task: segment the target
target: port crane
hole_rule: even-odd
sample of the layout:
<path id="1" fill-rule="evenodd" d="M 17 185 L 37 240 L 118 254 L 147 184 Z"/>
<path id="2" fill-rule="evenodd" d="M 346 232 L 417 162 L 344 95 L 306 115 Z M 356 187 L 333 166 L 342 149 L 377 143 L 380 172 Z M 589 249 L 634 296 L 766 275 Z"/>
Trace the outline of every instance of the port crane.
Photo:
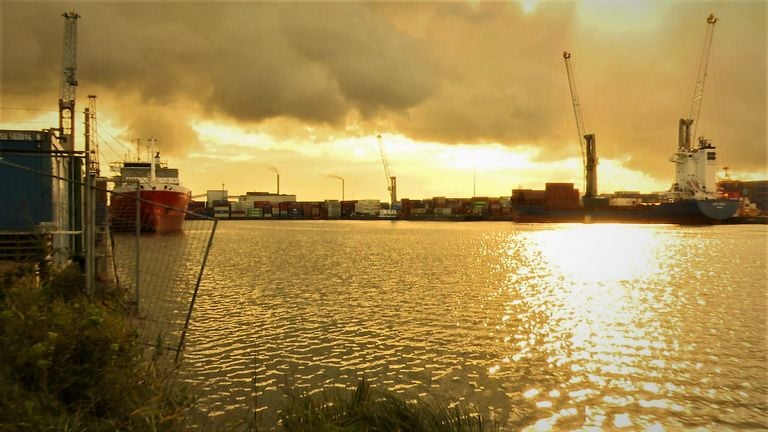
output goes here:
<path id="1" fill-rule="evenodd" d="M 387 190 L 389 191 L 391 203 L 390 202 L 391 209 L 394 209 L 397 201 L 397 186 L 396 177 L 391 175 L 389 164 L 384 147 L 383 140 L 380 134 L 378 134 L 377 137 L 378 144 L 384 169 L 385 180 L 387 184 Z"/>
<path id="2" fill-rule="evenodd" d="M 678 143 L 679 151 L 688 151 L 692 150 L 692 140 L 694 136 L 701 108 L 705 81 L 707 74 L 708 61 L 713 37 L 714 27 L 718 20 L 712 13 L 707 17 L 707 27 L 703 44 L 697 77 L 694 89 L 691 107 L 688 118 L 680 119 L 679 124 L 679 136 Z M 690 129 L 693 125 L 693 131 Z"/>
<path id="3" fill-rule="evenodd" d="M 596 172 L 597 162 L 595 135 L 591 133 L 586 133 L 579 99 L 577 91 L 573 67 L 570 60 L 572 55 L 568 52 L 564 51 L 563 56 L 569 83 L 570 91 L 576 122 L 578 133 L 586 184 L 584 198 L 589 200 L 597 197 L 597 174 Z"/>
<path id="4" fill-rule="evenodd" d="M 76 76 L 76 71 L 77 25 L 77 20 L 81 16 L 73 11 L 64 13 L 65 26 L 61 75 L 59 105 L 59 140 L 64 150 L 70 152 L 74 151 L 74 120 L 76 92 L 77 81 Z"/>

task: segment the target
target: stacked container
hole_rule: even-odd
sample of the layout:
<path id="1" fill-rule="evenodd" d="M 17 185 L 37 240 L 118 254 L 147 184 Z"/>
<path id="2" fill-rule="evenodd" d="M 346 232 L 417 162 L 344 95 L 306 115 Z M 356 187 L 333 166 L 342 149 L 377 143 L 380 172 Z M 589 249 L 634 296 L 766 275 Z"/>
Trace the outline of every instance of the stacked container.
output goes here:
<path id="1" fill-rule="evenodd" d="M 546 183 L 545 189 L 546 203 L 547 209 L 555 210 L 572 209 L 576 209 L 580 207 L 579 195 L 579 191 L 573 187 L 573 183 Z"/>

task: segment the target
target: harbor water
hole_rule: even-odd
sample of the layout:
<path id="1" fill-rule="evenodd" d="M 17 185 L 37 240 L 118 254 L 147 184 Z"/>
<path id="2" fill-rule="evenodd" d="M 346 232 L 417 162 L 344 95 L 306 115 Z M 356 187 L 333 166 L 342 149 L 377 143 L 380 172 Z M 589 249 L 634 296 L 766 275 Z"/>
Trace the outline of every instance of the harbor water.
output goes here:
<path id="1" fill-rule="evenodd" d="M 501 424 L 503 430 L 680 430 L 768 430 L 768 375 L 766 263 L 768 232 L 763 225 L 692 227 L 667 225 L 555 224 L 526 225 L 501 222 L 460 223 L 384 221 L 226 221 L 219 223 L 187 337 L 181 376 L 199 397 L 198 405 L 211 424 L 256 417 L 270 429 L 288 388 L 309 394 L 354 387 L 363 376 L 376 388 L 390 390 L 409 400 L 432 395 L 448 403 L 459 401 L 474 405 L 484 416 Z"/>

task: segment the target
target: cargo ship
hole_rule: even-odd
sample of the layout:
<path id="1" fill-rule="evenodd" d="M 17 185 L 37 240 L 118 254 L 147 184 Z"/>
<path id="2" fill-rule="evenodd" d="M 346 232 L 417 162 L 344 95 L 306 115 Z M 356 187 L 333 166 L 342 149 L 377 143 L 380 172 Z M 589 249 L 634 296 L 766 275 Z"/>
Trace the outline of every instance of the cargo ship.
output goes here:
<path id="1" fill-rule="evenodd" d="M 611 198 L 585 195 L 580 202 L 578 189 L 574 189 L 572 183 L 547 183 L 545 191 L 515 190 L 512 197 L 513 220 L 517 222 L 593 222 L 691 224 L 715 224 L 735 216 L 738 212 L 741 205 L 740 200 L 724 197 L 718 194 L 715 182 L 715 171 L 717 163 L 715 148 L 708 140 L 701 138 L 698 147 L 694 149 L 680 147 L 670 160 L 676 165 L 676 179 L 669 191 L 659 194 L 655 200 L 645 201 L 639 199 L 618 205 L 611 203 Z M 588 152 L 587 158 L 597 158 L 592 152 Z M 596 185 L 596 174 L 592 180 Z"/>
<path id="2" fill-rule="evenodd" d="M 153 162 L 137 160 L 113 163 L 110 168 L 120 175 L 113 177 L 115 185 L 112 191 L 109 211 L 112 228 L 117 231 L 136 231 L 137 203 L 140 228 L 141 232 L 169 233 L 181 231 L 191 197 L 191 191 L 179 183 L 178 169 L 168 167 L 166 163 L 161 162 L 159 153 L 155 153 Z"/>
<path id="3" fill-rule="evenodd" d="M 572 184 L 550 183 L 542 196 L 530 197 L 534 191 L 513 193 L 513 220 L 520 222 L 606 222 L 704 224 L 718 223 L 736 215 L 741 204 L 738 199 L 731 199 L 718 193 L 715 178 L 717 159 L 715 148 L 709 140 L 700 137 L 696 146 L 691 142 L 696 133 L 693 127 L 700 110 L 709 51 L 717 18 L 711 15 L 707 18 L 707 31 L 689 118 L 679 119 L 677 150 L 669 160 L 675 164 L 675 180 L 670 190 L 660 195 L 652 202 L 631 202 L 620 205 L 611 204 L 611 197 L 602 197 L 597 194 L 597 152 L 594 134 L 586 134 L 572 70 L 571 53 L 563 52 L 574 109 L 584 165 L 586 192 L 580 203 L 579 194 Z"/>

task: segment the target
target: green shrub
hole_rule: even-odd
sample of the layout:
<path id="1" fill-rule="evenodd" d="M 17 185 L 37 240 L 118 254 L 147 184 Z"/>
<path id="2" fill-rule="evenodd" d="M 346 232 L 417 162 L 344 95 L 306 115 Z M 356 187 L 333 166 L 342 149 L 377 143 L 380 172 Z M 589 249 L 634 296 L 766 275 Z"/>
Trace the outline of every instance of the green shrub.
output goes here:
<path id="1" fill-rule="evenodd" d="M 184 430 L 185 414 L 193 402 L 174 381 L 173 371 L 161 375 L 154 362 L 146 359 L 145 352 L 127 312 L 117 297 L 100 296 L 91 300 L 83 294 L 83 280 L 78 268 L 68 268 L 39 283 L 31 272 L 19 271 L 0 277 L 0 367 L 0 430 Z"/>

